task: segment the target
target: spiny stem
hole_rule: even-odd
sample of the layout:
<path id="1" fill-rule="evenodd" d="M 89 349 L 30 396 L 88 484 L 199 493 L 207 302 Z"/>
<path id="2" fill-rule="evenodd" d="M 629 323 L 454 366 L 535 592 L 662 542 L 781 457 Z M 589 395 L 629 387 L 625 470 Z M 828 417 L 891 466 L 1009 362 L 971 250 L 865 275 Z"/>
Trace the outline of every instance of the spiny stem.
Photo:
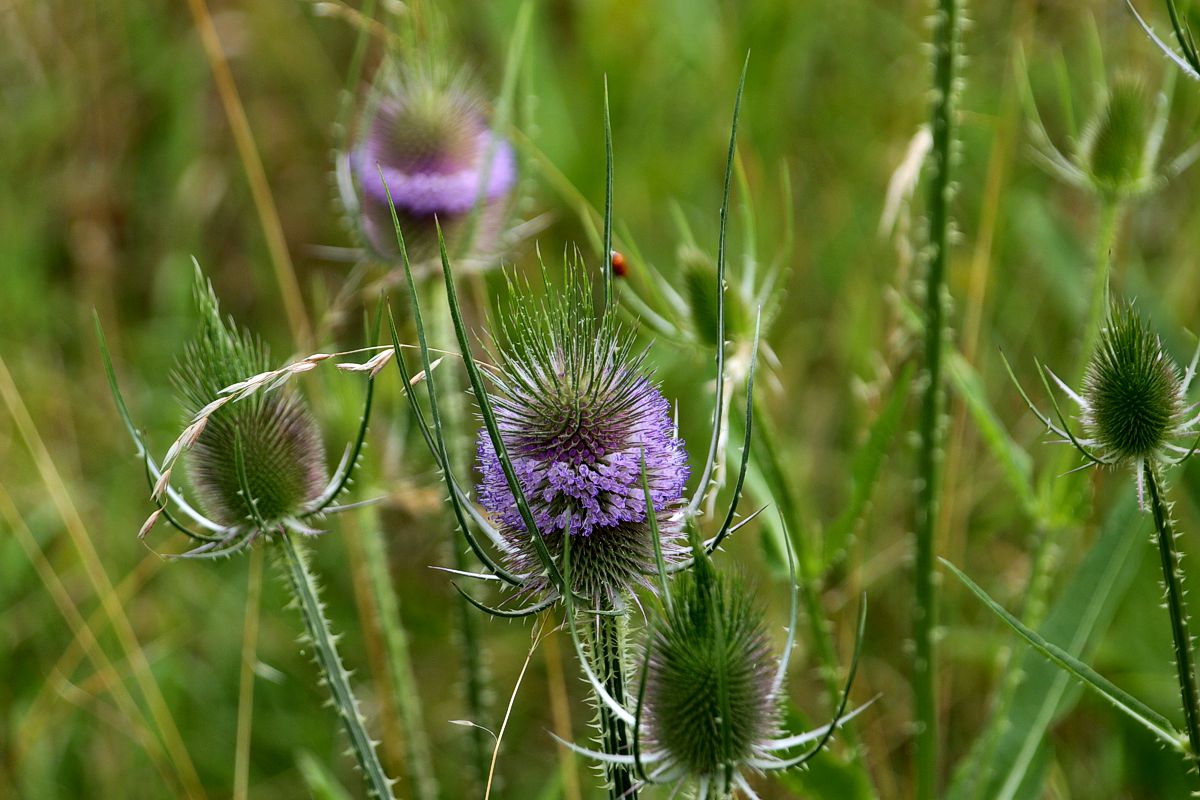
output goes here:
<path id="1" fill-rule="evenodd" d="M 955 124 L 956 70 L 959 46 L 961 0 L 940 0 L 935 15 L 934 98 L 932 112 L 932 178 L 929 185 L 929 264 L 926 278 L 924 363 L 926 383 L 919 416 L 918 489 L 916 521 L 915 603 L 914 618 L 915 656 L 914 673 L 917 800 L 932 800 L 936 793 L 938 765 L 937 703 L 934 644 L 937 619 L 935 575 L 935 535 L 939 501 L 943 403 L 942 359 L 946 329 L 945 279 L 950 222 L 948 206 L 952 187 L 951 174 Z"/>
<path id="2" fill-rule="evenodd" d="M 1162 495 L 1155 469 L 1146 459 L 1141 466 L 1151 503 L 1161 560 L 1166 598 L 1171 624 L 1181 698 L 1193 760 L 1200 770 L 1200 695 L 1198 695 L 1193 652 L 1193 643 L 1188 630 L 1188 618 L 1182 585 L 1183 573 L 1180 554 L 1176 546 L 1176 535 L 1168 506 Z"/>
<path id="3" fill-rule="evenodd" d="M 617 703 L 624 706 L 626 689 L 621 644 L 620 617 L 606 615 L 598 615 L 595 624 L 595 646 L 594 657 L 606 690 Z M 604 752 L 611 755 L 632 755 L 631 734 L 622 720 L 616 717 L 603 703 L 599 701 L 600 717 Z M 610 798 L 614 800 L 637 800 L 638 794 L 632 769 L 626 765 L 610 764 L 607 768 Z"/>
<path id="4" fill-rule="evenodd" d="M 349 674 L 342 665 L 330 627 L 319 598 L 316 582 L 303 554 L 297 549 L 290 533 L 282 530 L 278 535 L 285 558 L 287 575 L 314 649 L 315 659 L 329 688 L 334 705 L 350 740 L 351 746 L 366 779 L 370 796 L 384 800 L 392 800 L 391 781 L 387 776 L 379 760 L 374 743 L 367 732 L 349 681 Z"/>

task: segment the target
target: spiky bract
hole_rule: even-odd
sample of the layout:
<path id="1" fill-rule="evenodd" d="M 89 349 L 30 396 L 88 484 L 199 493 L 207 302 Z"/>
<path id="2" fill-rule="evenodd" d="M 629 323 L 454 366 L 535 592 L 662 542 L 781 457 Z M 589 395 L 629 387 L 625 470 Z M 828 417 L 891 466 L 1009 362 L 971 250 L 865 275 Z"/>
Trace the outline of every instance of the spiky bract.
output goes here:
<path id="1" fill-rule="evenodd" d="M 643 456 L 664 557 L 675 561 L 682 553 L 681 499 L 688 474 L 686 451 L 675 431 L 668 403 L 652 382 L 643 353 L 634 353 L 632 337 L 621 330 L 610 311 L 597 315 L 592 306 L 591 289 L 574 268 L 569 270 L 565 288 L 549 291 L 544 301 L 533 298 L 527 287 L 513 288 L 511 308 L 499 321 L 504 341 L 498 348 L 492 403 L 502 438 L 541 535 L 555 555 L 560 557 L 564 533 L 572 534 L 571 577 L 576 592 L 603 604 L 610 603 L 634 583 L 650 586 L 656 563 L 641 478 Z M 513 568 L 525 574 L 540 575 L 542 569 L 487 431 L 482 431 L 478 443 L 479 499 L 513 547 Z M 543 588 L 538 578 L 531 589 Z"/>
<path id="2" fill-rule="evenodd" d="M 410 260 L 418 266 L 437 258 L 437 241 L 434 220 L 436 216 L 452 252 L 477 201 L 483 204 L 475 221 L 471 253 L 461 253 L 457 263 L 470 263 L 472 254 L 490 249 L 498 235 L 504 213 L 503 201 L 516 182 L 516 160 L 510 143 L 492 133 L 487 124 L 483 105 L 461 77 L 445 77 L 437 69 L 385 68 L 363 122 L 357 142 L 347 156 L 351 185 L 343 185 L 343 200 L 370 250 L 381 260 L 392 262 L 400 258 L 388 196 L 390 190 Z"/>
<path id="3" fill-rule="evenodd" d="M 715 778 L 753 757 L 778 731 L 777 699 L 772 692 L 772 679 L 778 665 L 771 652 L 763 621 L 763 613 L 746 584 L 716 573 L 707 565 L 677 579 L 672 588 L 672 603 L 650 637 L 645 700 L 645 726 L 649 748 L 666 752 L 668 762 L 680 766 L 691 778 Z"/>
<path id="4" fill-rule="evenodd" d="M 320 495 L 326 480 L 325 451 L 318 427 L 301 397 L 286 388 L 268 392 L 260 391 L 236 402 L 228 403 L 213 412 L 189 455 L 189 472 L 206 512 L 216 521 L 230 527 L 259 519 L 272 523 L 302 513 L 307 505 Z M 186 345 L 172 376 L 189 419 L 217 397 L 223 388 L 269 369 L 268 348 L 251 334 L 222 319 L 217 300 L 210 285 L 198 278 L 196 295 L 201 321 L 199 333 Z M 239 457 L 244 467 L 244 478 L 256 505 L 253 509 L 242 491 L 242 479 L 239 475 Z"/>
<path id="5" fill-rule="evenodd" d="M 1083 420 L 1090 436 L 1114 462 L 1130 462 L 1156 456 L 1167 443 L 1181 422 L 1184 411 L 1180 375 L 1174 363 L 1164 352 L 1160 339 L 1130 303 L 1113 304 L 1097 350 L 1088 366 L 1083 394 L 1086 404 Z"/>

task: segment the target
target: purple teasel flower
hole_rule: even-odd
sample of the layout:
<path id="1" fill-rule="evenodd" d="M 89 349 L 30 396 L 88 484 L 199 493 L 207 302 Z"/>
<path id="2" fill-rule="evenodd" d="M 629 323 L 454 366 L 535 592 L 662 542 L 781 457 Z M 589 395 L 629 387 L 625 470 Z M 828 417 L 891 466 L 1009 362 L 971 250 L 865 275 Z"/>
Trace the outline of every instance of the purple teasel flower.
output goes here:
<path id="1" fill-rule="evenodd" d="M 568 278 L 568 287 L 537 304 L 526 294 L 516 295 L 504 332 L 507 342 L 497 348 L 491 398 L 497 425 L 540 536 L 554 557 L 560 560 L 564 535 L 573 536 L 573 583 L 576 593 L 598 606 L 613 607 L 622 593 L 636 584 L 653 589 L 656 542 L 668 564 L 678 563 L 686 553 L 682 511 L 689 472 L 684 444 L 677 434 L 669 405 L 645 368 L 646 351 L 635 353 L 631 336 L 621 331 L 612 314 L 594 315 L 588 284 Z M 514 571 L 532 575 L 539 571 L 539 557 L 486 427 L 479 433 L 477 454 L 478 498 L 510 548 L 507 561 Z M 540 593 L 549 587 L 545 578 L 533 578 L 526 588 Z M 642 484 L 643 462 L 650 503 Z M 655 516 L 653 527 L 648 519 L 648 508 Z"/>
<path id="2" fill-rule="evenodd" d="M 413 70 L 401 76 L 385 75 L 362 123 L 358 140 L 339 161 L 339 183 L 343 202 L 371 255 L 382 261 L 395 264 L 400 258 L 388 196 L 389 191 L 407 243 L 410 260 L 422 270 L 437 258 L 436 218 L 452 247 L 463 247 L 462 260 L 468 266 L 495 250 L 507 211 L 506 200 L 517 182 L 517 164 L 512 145 L 489 129 L 483 105 L 461 80 L 436 78 L 427 70 Z M 478 202 L 480 206 L 470 234 L 471 242 L 460 241 L 468 232 L 468 222 Z"/>
<path id="3" fill-rule="evenodd" d="M 528 286 L 513 287 L 512 310 L 493 326 L 494 366 L 481 367 L 473 355 L 444 241 L 439 242 L 443 277 L 458 344 L 484 424 L 477 447 L 480 510 L 453 473 L 441 421 L 436 381 L 426 381 L 430 417 L 408 394 L 418 427 L 442 471 L 458 526 L 487 572 L 446 571 L 498 583 L 535 599 L 527 608 L 491 608 L 463 592 L 470 603 L 497 616 L 512 618 L 533 615 L 563 600 L 566 583 L 560 566 L 567 538 L 575 552 L 570 592 L 593 613 L 621 614 L 635 586 L 657 589 L 651 577 L 660 569 L 678 573 L 693 563 L 682 531 L 699 524 L 704 500 L 714 489 L 714 468 L 724 448 L 725 348 L 725 228 L 732 175 L 737 106 L 726 167 L 714 294 L 717 299 L 716 374 L 712 428 L 697 486 L 684 498 L 688 461 L 665 401 L 644 366 L 647 353 L 634 354 L 630 337 L 616 322 L 611 262 L 603 271 L 604 304 L 598 314 L 579 260 L 566 266 L 566 287 L 547 289 L 545 300 L 532 299 Z M 746 405 L 741 458 L 725 515 L 714 515 L 719 528 L 704 544 L 708 554 L 759 512 L 736 519 L 749 460 L 754 382 L 762 315 L 757 313 L 746 383 Z M 424 374 L 432 364 L 403 223 L 397 232 Z M 608 185 L 602 253 L 611 254 L 611 180 Z M 411 379 L 393 326 L 397 367 L 406 383 Z M 499 555 L 483 545 L 486 538 Z"/>

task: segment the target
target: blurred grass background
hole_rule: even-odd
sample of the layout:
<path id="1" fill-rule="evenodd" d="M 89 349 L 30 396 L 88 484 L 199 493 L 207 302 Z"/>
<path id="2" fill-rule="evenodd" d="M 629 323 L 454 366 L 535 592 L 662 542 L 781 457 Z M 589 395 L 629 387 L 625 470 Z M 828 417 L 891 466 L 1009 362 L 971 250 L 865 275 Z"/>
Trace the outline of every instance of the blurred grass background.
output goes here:
<path id="1" fill-rule="evenodd" d="M 279 360 L 296 350 L 245 173 L 188 5 L 154 0 L 77 3 L 12 0 L 0 6 L 0 602 L 0 796 L 161 798 L 182 795 L 171 758 L 156 741 L 152 680 L 209 797 L 231 793 L 249 560 L 166 564 L 134 537 L 149 508 L 142 472 L 107 394 L 92 326 L 93 308 L 103 322 L 133 414 L 161 453 L 181 423 L 166 375 L 191 327 L 191 256 L 210 274 L 227 311 L 268 338 Z M 679 241 L 669 208 L 678 201 L 704 247 L 714 250 L 721 172 L 737 73 L 751 51 L 739 144 L 764 251 L 792 225 L 796 243 L 782 316 L 769 338 L 782 363 L 764 397 L 812 536 L 849 502 L 851 462 L 910 348 L 894 297 L 909 294 L 913 268 L 879 230 L 886 186 L 927 113 L 925 0 L 657 0 L 642 2 L 536 2 L 526 75 L 517 98 L 536 123 L 527 133 L 586 198 L 603 200 L 602 77 L 608 75 L 616 149 L 616 215 L 646 257 L 670 275 Z M 1012 65 L 1023 48 L 1048 127 L 1066 139 L 1061 91 L 1086 110 L 1094 96 L 1089 17 L 1094 17 L 1109 74 L 1133 71 L 1158 88 L 1167 68 L 1119 2 L 971 3 L 956 221 L 962 232 L 949 269 L 957 342 L 977 368 L 998 416 L 1041 469 L 1056 459 L 995 357 L 1001 346 L 1025 377 L 1035 356 L 1072 374 L 1089 292 L 1096 203 L 1032 165 Z M 315 245 L 348 245 L 331 190 L 333 130 L 356 32 L 344 19 L 302 0 L 211 3 L 212 18 L 240 92 L 310 315 L 337 289 L 349 267 L 321 259 Z M 857 700 L 883 696 L 856 724 L 878 796 L 899 799 L 911 793 L 908 681 L 911 448 L 899 438 L 847 557 L 826 576 L 820 596 L 846 658 L 859 587 L 873 600 Z M 393 498 L 384 516 L 389 568 L 402 604 L 444 797 L 465 797 L 462 717 L 448 580 L 427 568 L 443 561 L 449 531 L 431 463 L 421 449 L 388 449 L 377 435 L 358 492 L 386 488 Z M 360 786 L 308 659 L 293 645 L 301 626 L 276 579 L 263 583 L 249 774 L 250 797 L 328 796 L 300 765 L 316 763 L 356 796 Z M 1008 607 L 1020 608 L 1035 530 L 956 397 L 941 549 Z M 1183 798 L 1184 766 L 1095 699 L 1086 697 L 1048 728 L 1030 798 Z M 1114 286 L 1153 316 L 1179 359 L 1186 361 L 1200 290 L 1195 247 L 1194 175 L 1188 174 L 1129 209 L 1115 253 Z M 1176 718 L 1180 716 L 1147 519 L 1133 516 L 1125 534 L 1138 540 L 1088 652 L 1100 672 Z M 947 776 L 985 724 L 1007 651 L 1025 652 L 961 586 L 946 584 L 941 679 Z M 545 661 L 536 657 L 522 687 L 499 759 L 500 797 L 559 797 Z M 328 603 L 375 731 L 382 731 L 356 581 L 347 564 L 352 521 L 336 521 L 314 548 Z M 518 2 L 442 3 L 454 50 L 486 92 L 496 92 Z M 695 454 L 707 423 L 710 354 L 660 347 L 652 356 Z M 1052 599 L 1086 555 L 1098 522 L 1133 491 L 1125 473 L 1090 476 L 1091 522 L 1065 535 Z M 494 729 L 529 646 L 529 625 L 481 622 L 496 695 Z M 536 237 L 547 255 L 587 238 L 569 201 L 532 168 L 527 214 L 550 212 L 552 224 Z M 756 524 L 734 539 L 723 558 L 760 581 L 781 644 L 787 588 L 768 568 Z M 314 379 L 333 445 L 348 435 L 358 397 L 354 382 Z M 813 720 L 829 713 L 804 635 L 790 683 L 794 704 Z M 1166 152 L 1191 145 L 1200 115 L 1197 87 L 1177 81 Z M 1194 465 L 1176 483 L 1184 552 L 1200 550 Z M 392 389 L 375 424 L 380 431 L 407 415 Z M 795 212 L 786 220 L 777 176 L 787 164 Z M 572 704 L 575 737 L 584 739 L 591 711 Z M 532 242 L 507 257 L 521 269 L 533 265 Z M 563 660 L 572 697 L 584 696 L 570 656 Z M 804 791 L 765 780 L 765 798 Z M 584 787 L 596 783 L 590 768 L 577 763 Z M 735 215 L 731 253 L 743 241 Z M 160 531 L 154 546 L 177 547 Z"/>

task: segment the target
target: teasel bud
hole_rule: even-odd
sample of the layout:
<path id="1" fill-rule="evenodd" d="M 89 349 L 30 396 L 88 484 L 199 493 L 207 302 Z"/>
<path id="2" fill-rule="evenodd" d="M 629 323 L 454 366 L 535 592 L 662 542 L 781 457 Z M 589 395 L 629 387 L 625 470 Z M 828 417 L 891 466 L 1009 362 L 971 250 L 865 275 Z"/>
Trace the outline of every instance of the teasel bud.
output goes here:
<path id="1" fill-rule="evenodd" d="M 226 402 L 205 417 L 203 427 L 188 453 L 188 471 L 205 513 L 224 526 L 236 526 L 255 519 L 270 524 L 301 516 L 321 494 L 327 482 L 324 446 L 316 423 L 302 398 L 288 386 L 272 391 L 258 391 L 236 402 Z M 221 318 L 218 302 L 209 283 L 198 278 L 195 293 L 201 320 L 199 333 L 186 345 L 172 376 L 189 422 L 201 416 L 200 412 L 223 396 L 221 390 L 270 369 L 268 348 L 258 338 Z"/>
<path id="2" fill-rule="evenodd" d="M 757 748 L 779 733 L 779 698 L 772 684 L 779 663 L 772 657 L 761 608 L 746 583 L 714 573 L 702 574 L 698 568 L 677 578 L 672 588 L 672 604 L 654 628 L 649 643 L 645 699 L 646 747 L 666 753 L 668 758 L 691 776 L 717 778 L 727 765 L 739 765 L 754 757 Z"/>
<path id="3" fill-rule="evenodd" d="M 718 289 L 715 260 L 694 244 L 684 243 L 678 249 L 677 259 L 682 276 L 694 334 L 704 347 L 713 347 L 717 346 L 718 318 Z M 725 327 L 727 340 L 742 341 L 748 340 L 753 334 L 754 313 L 746 303 L 754 299 L 745 297 L 741 291 L 730 291 L 725 294 Z"/>
<path id="4" fill-rule="evenodd" d="M 820 728 L 794 735 L 783 734 L 781 722 L 786 678 L 797 618 L 797 592 L 793 583 L 788 639 L 781 657 L 774 658 L 766 630 L 764 612 L 752 587 L 740 578 L 729 578 L 715 570 L 704 543 L 692 534 L 693 568 L 671 581 L 664 567 L 659 572 L 662 589 L 650 617 L 636 702 L 632 714 L 611 695 L 596 691 L 605 709 L 626 719 L 635 732 L 631 761 L 558 740 L 577 752 L 609 765 L 632 763 L 641 784 L 674 784 L 674 793 L 691 786 L 699 797 L 729 797 L 738 790 L 747 797 L 757 797 L 745 775 L 790 769 L 805 765 L 828 745 L 836 731 L 864 710 L 870 703 L 846 712 L 865 632 L 866 601 L 864 595 L 859 612 L 854 654 L 833 720 Z M 580 638 L 573 618 L 568 615 L 568 626 L 578 648 Z M 587 678 L 596 686 L 596 674 L 588 671 Z"/>
<path id="5" fill-rule="evenodd" d="M 1028 81 L 1023 81 L 1022 88 L 1029 119 L 1028 126 L 1036 162 L 1053 176 L 1067 183 L 1092 192 L 1109 205 L 1148 194 L 1162 187 L 1193 164 L 1200 152 L 1194 146 L 1167 160 L 1163 159 L 1162 148 L 1169 121 L 1174 74 L 1169 73 L 1162 88 L 1157 92 L 1148 91 L 1138 76 L 1123 74 L 1109 80 L 1102 75 L 1096 76 L 1099 90 L 1076 147 L 1067 153 L 1060 150 L 1043 124 Z"/>
<path id="6" fill-rule="evenodd" d="M 670 405 L 653 382 L 644 352 L 634 352 L 632 336 L 621 329 L 612 311 L 594 312 L 590 287 L 579 270 L 568 269 L 567 286 L 537 301 L 528 291 L 513 292 L 510 310 L 500 322 L 503 340 L 497 347 L 491 399 L 501 436 L 540 534 L 556 559 L 561 557 L 564 536 L 571 535 L 573 591 L 600 606 L 611 607 L 635 584 L 651 588 L 655 565 L 654 535 L 641 482 L 641 465 L 644 456 L 655 522 L 664 557 L 673 564 L 685 554 L 682 511 L 684 487 L 688 476 L 687 455 L 673 423 Z M 510 547 L 511 568 L 520 574 L 540 575 L 544 570 L 486 429 L 478 437 L 479 500 Z M 530 588 L 541 591 L 549 588 L 542 576 Z"/>
<path id="7" fill-rule="evenodd" d="M 1035 407 L 1005 360 L 1006 367 L 1028 405 L 1060 442 L 1072 444 L 1085 460 L 1084 466 L 1132 466 L 1137 473 L 1139 501 L 1143 503 L 1146 466 L 1155 469 L 1179 464 L 1191 457 L 1200 443 L 1200 416 L 1186 398 L 1200 359 L 1199 348 L 1183 375 L 1163 347 L 1161 340 L 1131 303 L 1119 301 L 1110 304 L 1108 318 L 1086 371 L 1081 392 L 1076 392 L 1045 366 L 1037 364 L 1049 393 L 1050 387 L 1047 376 L 1079 406 L 1083 435 L 1076 435 L 1052 394 L 1057 423 Z"/>
<path id="8" fill-rule="evenodd" d="M 405 236 L 408 257 L 418 271 L 427 271 L 437 259 L 438 245 L 434 222 L 437 218 L 451 251 L 458 254 L 456 265 L 468 269 L 488 262 L 498 247 L 509 205 L 506 201 L 515 186 L 517 174 L 516 158 L 510 143 L 490 130 L 484 105 L 462 76 L 449 76 L 436 67 L 416 67 L 392 63 L 382 68 L 351 147 L 339 160 L 339 184 L 343 204 L 370 255 L 385 263 L 399 265 L 400 255 L 388 200 L 389 191 Z"/>
<path id="9" fill-rule="evenodd" d="M 1147 459 L 1162 460 L 1172 438 L 1186 432 L 1185 405 L 1182 380 L 1179 370 L 1163 349 L 1161 341 L 1130 303 L 1117 303 L 1112 307 L 1098 347 L 1087 368 L 1082 395 L 1084 402 L 1082 418 L 1085 431 L 1100 451 L 1116 462 L 1127 463 Z"/>
<path id="10" fill-rule="evenodd" d="M 1120 76 L 1102 94 L 1094 114 L 1085 126 L 1079 144 L 1076 161 L 1087 174 L 1096 190 L 1102 195 L 1116 197 L 1137 193 L 1147 180 L 1153 178 L 1154 156 L 1148 146 L 1150 118 L 1153 110 L 1152 102 L 1140 81 L 1132 76 Z"/>

